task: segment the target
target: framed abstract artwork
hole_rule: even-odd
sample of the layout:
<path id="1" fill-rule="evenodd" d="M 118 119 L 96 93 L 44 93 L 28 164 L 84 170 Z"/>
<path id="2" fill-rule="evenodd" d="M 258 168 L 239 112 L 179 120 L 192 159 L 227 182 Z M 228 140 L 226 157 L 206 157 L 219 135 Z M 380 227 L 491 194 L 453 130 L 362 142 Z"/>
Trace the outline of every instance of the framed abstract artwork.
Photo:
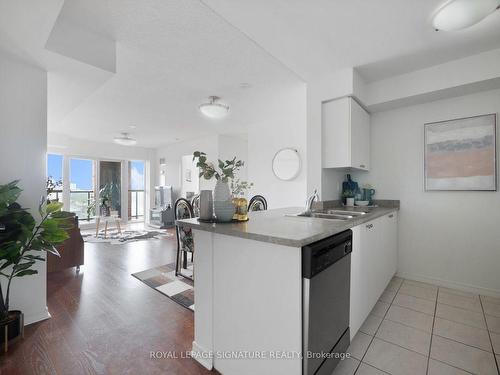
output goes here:
<path id="1" fill-rule="evenodd" d="M 437 190 L 476 191 L 497 191 L 496 164 L 496 114 L 483 115 L 424 124 L 425 152 L 424 163 L 425 191 Z"/>

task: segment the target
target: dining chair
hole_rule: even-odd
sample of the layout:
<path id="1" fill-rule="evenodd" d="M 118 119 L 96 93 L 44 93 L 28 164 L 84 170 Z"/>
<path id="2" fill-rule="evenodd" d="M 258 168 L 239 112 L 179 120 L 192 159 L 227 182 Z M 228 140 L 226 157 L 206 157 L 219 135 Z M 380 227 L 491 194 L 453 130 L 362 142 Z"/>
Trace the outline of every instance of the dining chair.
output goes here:
<path id="1" fill-rule="evenodd" d="M 254 195 L 250 200 L 248 206 L 248 210 L 249 212 L 256 211 L 260 211 L 267 210 L 267 200 L 261 195 Z"/>
<path id="2" fill-rule="evenodd" d="M 176 265 L 175 274 L 176 276 L 180 275 L 191 280 L 194 280 L 194 272 L 192 275 L 188 275 L 182 272 L 182 269 L 187 270 L 188 268 L 188 261 L 187 259 L 188 253 L 191 253 L 191 262 L 193 262 L 194 248 L 192 229 L 188 227 L 180 226 L 176 225 L 177 244 Z M 174 214 L 176 220 L 186 219 L 195 217 L 191 204 L 186 198 L 178 198 L 174 205 Z M 180 264 L 182 259 L 182 265 Z"/>
<path id="3" fill-rule="evenodd" d="M 193 210 L 194 216 L 195 217 L 199 217 L 200 215 L 200 194 L 195 194 L 191 200 L 191 205 Z"/>

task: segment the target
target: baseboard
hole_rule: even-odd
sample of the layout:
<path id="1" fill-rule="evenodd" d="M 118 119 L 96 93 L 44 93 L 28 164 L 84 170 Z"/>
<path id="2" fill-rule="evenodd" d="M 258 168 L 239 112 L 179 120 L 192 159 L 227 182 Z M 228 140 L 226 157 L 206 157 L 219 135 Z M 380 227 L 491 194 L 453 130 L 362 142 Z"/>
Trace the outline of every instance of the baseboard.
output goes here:
<path id="1" fill-rule="evenodd" d="M 36 312 L 25 313 L 24 319 L 25 325 L 25 326 L 31 324 L 51 318 L 51 316 L 49 312 L 47 307 L 45 307 L 45 308 Z"/>
<path id="2" fill-rule="evenodd" d="M 424 276 L 409 273 L 401 272 L 397 272 L 396 275 L 403 278 L 416 281 L 424 282 L 452 289 L 455 289 L 463 291 L 472 293 L 485 295 L 493 297 L 500 298 L 500 290 L 493 289 L 476 286 L 458 282 Z"/>
<path id="3" fill-rule="evenodd" d="M 205 349 L 199 345 L 194 341 L 192 343 L 192 349 L 191 354 L 193 359 L 194 359 L 202 365 L 209 370 L 213 370 L 213 352 Z"/>

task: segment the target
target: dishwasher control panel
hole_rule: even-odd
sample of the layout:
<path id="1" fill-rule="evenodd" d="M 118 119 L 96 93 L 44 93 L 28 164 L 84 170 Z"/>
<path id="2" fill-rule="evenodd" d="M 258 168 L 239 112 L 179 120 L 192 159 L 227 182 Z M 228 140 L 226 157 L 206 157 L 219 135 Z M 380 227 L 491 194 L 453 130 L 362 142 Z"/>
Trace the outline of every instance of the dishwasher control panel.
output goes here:
<path id="1" fill-rule="evenodd" d="M 350 229 L 333 236 L 327 238 L 306 246 L 302 247 L 302 274 L 303 278 L 311 278 L 339 260 L 348 254 L 352 252 L 352 232 Z"/>

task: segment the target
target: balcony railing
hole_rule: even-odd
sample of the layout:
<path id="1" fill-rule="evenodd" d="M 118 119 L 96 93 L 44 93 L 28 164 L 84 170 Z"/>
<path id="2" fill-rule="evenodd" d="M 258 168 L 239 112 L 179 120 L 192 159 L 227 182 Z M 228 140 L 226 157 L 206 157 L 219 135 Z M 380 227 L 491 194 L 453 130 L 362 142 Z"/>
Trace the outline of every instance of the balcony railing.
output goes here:
<path id="1" fill-rule="evenodd" d="M 138 219 L 144 217 L 144 202 L 145 204 L 144 195 L 144 190 L 128 190 L 128 203 L 129 201 L 128 209 L 128 213 L 129 219 Z"/>
<path id="2" fill-rule="evenodd" d="M 63 199 L 62 194 L 62 190 L 53 190 L 52 193 L 48 194 L 47 199 L 54 202 L 62 202 Z"/>
<path id="3" fill-rule="evenodd" d="M 80 221 L 92 221 L 95 217 L 94 191 L 88 190 L 79 190 L 77 191 L 70 191 L 70 211 L 76 214 Z"/>

